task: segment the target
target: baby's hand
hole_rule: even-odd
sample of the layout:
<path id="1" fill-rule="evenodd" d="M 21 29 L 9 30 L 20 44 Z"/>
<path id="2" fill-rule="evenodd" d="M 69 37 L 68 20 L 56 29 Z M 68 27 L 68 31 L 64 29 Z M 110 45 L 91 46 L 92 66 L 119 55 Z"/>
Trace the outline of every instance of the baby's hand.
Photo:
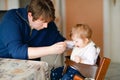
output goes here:
<path id="1" fill-rule="evenodd" d="M 78 56 L 74 56 L 74 60 L 76 63 L 80 63 L 81 62 L 81 58 Z"/>

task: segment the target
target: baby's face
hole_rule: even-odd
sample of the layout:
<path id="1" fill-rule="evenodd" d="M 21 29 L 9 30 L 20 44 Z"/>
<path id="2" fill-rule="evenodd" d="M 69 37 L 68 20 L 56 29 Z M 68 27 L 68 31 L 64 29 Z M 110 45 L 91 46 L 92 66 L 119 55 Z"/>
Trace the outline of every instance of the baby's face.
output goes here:
<path id="1" fill-rule="evenodd" d="M 71 37 L 73 38 L 72 39 L 75 46 L 76 47 L 82 48 L 85 47 L 86 43 L 84 39 L 80 38 L 76 35 L 75 35 Z"/>
<path id="2" fill-rule="evenodd" d="M 73 43 L 74 43 L 76 47 L 78 47 L 82 48 L 84 44 L 84 41 L 82 39 L 78 38 L 74 39 L 73 38 Z"/>

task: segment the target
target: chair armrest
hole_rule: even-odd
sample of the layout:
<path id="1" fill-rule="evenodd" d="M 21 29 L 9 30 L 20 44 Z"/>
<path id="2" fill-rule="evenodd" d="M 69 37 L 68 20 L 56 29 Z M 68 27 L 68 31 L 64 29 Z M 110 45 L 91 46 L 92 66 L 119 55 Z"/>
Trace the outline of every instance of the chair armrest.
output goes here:
<path id="1" fill-rule="evenodd" d="M 85 77 L 95 78 L 96 70 L 97 72 L 98 66 L 96 65 L 91 65 L 79 63 L 74 63 L 76 62 L 69 60 L 71 59 L 66 59 L 66 61 L 65 62 L 67 66 L 71 66 L 75 68 L 77 70 Z"/>

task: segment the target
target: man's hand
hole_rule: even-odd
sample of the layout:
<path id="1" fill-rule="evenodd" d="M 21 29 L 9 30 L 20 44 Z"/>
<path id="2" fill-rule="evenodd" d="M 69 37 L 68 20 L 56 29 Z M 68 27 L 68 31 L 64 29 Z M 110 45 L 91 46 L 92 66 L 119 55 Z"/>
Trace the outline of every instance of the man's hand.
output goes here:
<path id="1" fill-rule="evenodd" d="M 59 54 L 63 53 L 66 49 L 66 43 L 64 42 L 59 42 L 51 46 L 50 47 L 54 55 L 55 54 Z"/>

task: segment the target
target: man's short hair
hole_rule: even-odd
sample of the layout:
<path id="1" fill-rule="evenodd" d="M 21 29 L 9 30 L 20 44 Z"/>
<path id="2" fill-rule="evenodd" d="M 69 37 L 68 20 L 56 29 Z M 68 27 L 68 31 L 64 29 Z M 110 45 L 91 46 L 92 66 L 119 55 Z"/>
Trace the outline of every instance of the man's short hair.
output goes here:
<path id="1" fill-rule="evenodd" d="M 40 17 L 42 17 L 43 20 L 48 21 L 55 20 L 55 11 L 54 6 L 51 0 L 31 0 L 30 4 L 28 6 L 28 12 L 31 12 L 33 17 L 33 20 L 36 20 Z"/>

